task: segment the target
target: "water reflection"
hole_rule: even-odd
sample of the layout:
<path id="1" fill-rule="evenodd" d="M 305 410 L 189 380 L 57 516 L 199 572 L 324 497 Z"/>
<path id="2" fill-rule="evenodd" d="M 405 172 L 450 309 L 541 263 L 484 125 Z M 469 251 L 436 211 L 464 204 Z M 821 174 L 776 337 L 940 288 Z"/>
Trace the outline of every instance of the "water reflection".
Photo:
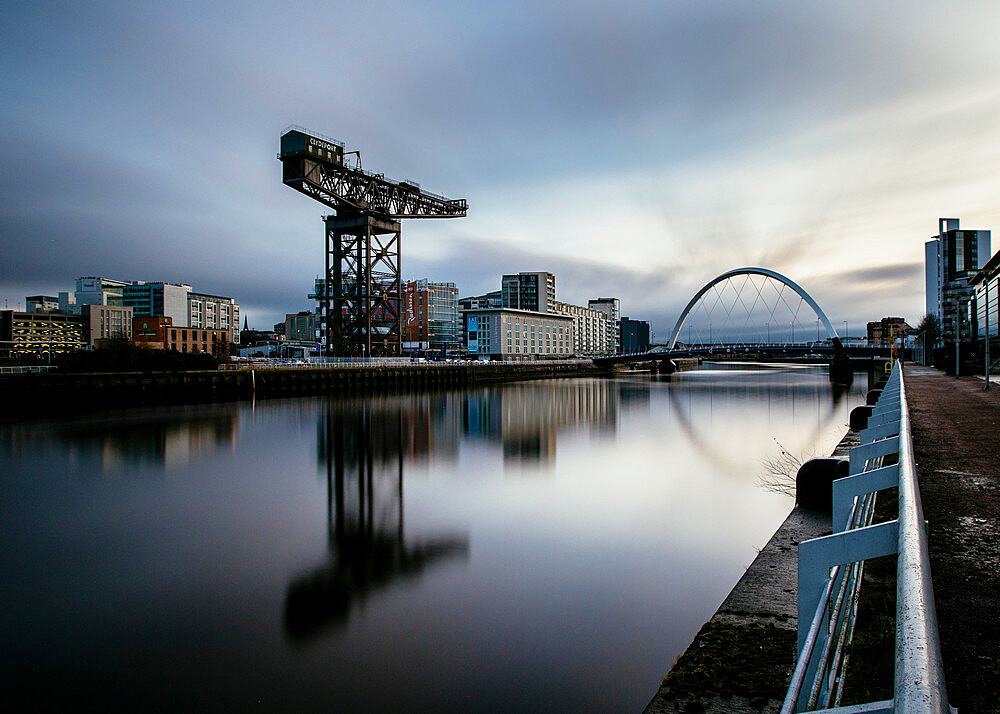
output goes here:
<path id="1" fill-rule="evenodd" d="M 406 540 L 404 533 L 403 474 L 404 452 L 416 456 L 430 454 L 432 444 L 443 446 L 445 452 L 457 453 L 457 438 L 451 438 L 451 429 L 430 429 L 432 423 L 448 425 L 456 419 L 432 420 L 430 410 L 415 409 L 404 422 L 405 399 L 377 399 L 363 402 L 329 403 L 319 419 L 317 443 L 320 459 L 325 465 L 327 488 L 327 530 L 330 549 L 328 561 L 295 578 L 288 587 L 284 616 L 286 635 L 293 641 L 308 640 L 333 625 L 345 625 L 352 606 L 362 604 L 370 595 L 390 587 L 399 579 L 416 577 L 433 563 L 468 554 L 468 534 L 446 534 Z"/>
<path id="2" fill-rule="evenodd" d="M 746 470 L 745 455 L 737 449 L 723 448 L 722 442 L 732 439 L 745 423 L 748 405 L 754 405 L 753 416 L 777 422 L 789 419 L 799 425 L 808 424 L 808 429 L 800 440 L 808 445 L 809 452 L 794 455 L 801 460 L 817 456 L 816 447 L 829 441 L 828 435 L 846 428 L 846 399 L 853 389 L 849 386 L 817 381 L 815 368 L 808 367 L 726 364 L 708 364 L 700 370 L 657 377 L 658 381 L 671 383 L 666 396 L 677 425 L 700 455 L 725 473 L 738 477 Z"/>
<path id="3" fill-rule="evenodd" d="M 35 422 L 8 425 L 0 430 L 0 449 L 9 454 L 25 456 L 42 452 L 59 461 L 67 471 L 97 472 L 103 474 L 123 473 L 134 474 L 143 472 L 152 465 L 159 472 L 180 467 L 219 451 L 236 451 L 240 418 L 235 404 L 222 406 L 171 407 L 111 415 L 102 415 L 53 423 Z"/>
<path id="4" fill-rule="evenodd" d="M 649 402 L 649 382 L 633 383 L 601 380 L 585 381 L 569 381 L 561 380 L 548 389 L 540 389 L 535 383 L 524 383 L 490 388 L 477 394 L 469 395 L 465 409 L 464 429 L 466 436 L 501 443 L 504 462 L 532 462 L 551 463 L 555 458 L 558 434 L 562 431 L 581 425 L 588 425 L 592 437 L 610 437 L 617 433 L 620 406 Z"/>
<path id="5" fill-rule="evenodd" d="M 753 470 L 776 436 L 793 449 L 837 443 L 809 444 L 817 430 L 842 425 L 862 394 L 831 388 L 824 370 L 723 370 L 709 367 L 664 379 L 643 375 L 520 383 L 461 391 L 328 400 L 319 398 L 122 412 L 79 419 L 0 424 L 0 510 L 8 547 L 0 550 L 0 571 L 5 574 L 0 680 L 12 709 L 100 710 L 489 711 L 636 711 L 791 507 L 791 499 L 755 486 Z"/>

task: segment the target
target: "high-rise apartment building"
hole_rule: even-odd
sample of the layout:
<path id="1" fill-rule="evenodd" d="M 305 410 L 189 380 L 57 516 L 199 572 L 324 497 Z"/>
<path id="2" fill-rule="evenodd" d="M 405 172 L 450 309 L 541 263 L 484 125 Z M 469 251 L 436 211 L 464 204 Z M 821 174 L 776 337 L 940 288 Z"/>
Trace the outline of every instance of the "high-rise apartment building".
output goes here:
<path id="1" fill-rule="evenodd" d="M 609 341 L 609 332 L 605 313 L 601 311 L 557 301 L 554 301 L 551 312 L 572 317 L 574 321 L 574 337 L 573 352 L 578 355 L 597 356 L 613 354 L 613 348 Z"/>
<path id="2" fill-rule="evenodd" d="M 622 347 L 620 302 L 619 298 L 605 297 L 588 300 L 588 307 L 593 310 L 598 310 L 605 314 L 606 318 L 606 328 L 608 332 L 608 345 L 612 353 L 622 353 Z"/>
<path id="3" fill-rule="evenodd" d="M 926 313 L 938 316 L 943 342 L 968 341 L 971 335 L 968 308 L 974 290 L 968 282 L 990 257 L 991 232 L 987 230 L 960 230 L 959 218 L 940 218 L 939 223 L 939 234 L 925 244 Z"/>
<path id="4" fill-rule="evenodd" d="M 403 326 L 403 348 L 408 351 L 427 351 L 443 355 L 458 354 L 462 349 L 462 325 L 458 305 L 458 290 L 454 282 L 438 283 L 424 279 L 406 282 L 404 290 Z"/>
<path id="5" fill-rule="evenodd" d="M 207 330 L 226 330 L 229 334 L 229 341 L 234 344 L 239 344 L 239 336 L 240 308 L 233 298 L 221 296 L 190 292 L 187 297 L 188 305 L 188 319 L 187 326 Z"/>
<path id="6" fill-rule="evenodd" d="M 555 286 L 555 276 L 548 272 L 520 272 L 516 274 L 503 274 L 502 279 L 501 292 L 502 306 L 506 308 L 525 310 L 545 313 L 553 311 L 556 293 Z"/>

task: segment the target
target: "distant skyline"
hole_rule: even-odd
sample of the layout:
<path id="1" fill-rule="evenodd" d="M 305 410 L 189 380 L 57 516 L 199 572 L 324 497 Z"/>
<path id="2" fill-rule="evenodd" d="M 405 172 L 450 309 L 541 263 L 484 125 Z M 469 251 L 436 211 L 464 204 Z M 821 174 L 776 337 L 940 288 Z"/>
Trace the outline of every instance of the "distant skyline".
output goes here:
<path id="1" fill-rule="evenodd" d="M 6 3 L 0 11 L 0 90 L 4 95 L 0 172 L 0 301 L 23 306 L 24 296 L 70 290 L 79 276 L 184 282 L 203 292 L 235 297 L 251 326 L 262 329 L 312 305 L 306 296 L 323 269 L 322 206 L 281 184 L 277 138 L 292 123 L 338 138 L 361 153 L 366 167 L 470 203 L 467 219 L 403 222 L 402 276 L 456 282 L 463 297 L 499 288 L 501 273 L 546 270 L 556 274 L 558 300 L 582 304 L 597 296 L 619 296 L 623 315 L 648 320 L 661 340 L 686 302 L 707 281 L 732 267 L 761 266 L 781 272 L 806 288 L 838 327 L 898 314 L 915 324 L 924 311 L 923 248 L 941 217 L 959 217 L 963 228 L 992 230 L 1000 220 L 1000 52 L 990 30 L 1000 25 L 997 3 L 626 2 L 614 3 L 298 3 L 280 8 L 232 1 L 197 7 L 135 2 Z"/>

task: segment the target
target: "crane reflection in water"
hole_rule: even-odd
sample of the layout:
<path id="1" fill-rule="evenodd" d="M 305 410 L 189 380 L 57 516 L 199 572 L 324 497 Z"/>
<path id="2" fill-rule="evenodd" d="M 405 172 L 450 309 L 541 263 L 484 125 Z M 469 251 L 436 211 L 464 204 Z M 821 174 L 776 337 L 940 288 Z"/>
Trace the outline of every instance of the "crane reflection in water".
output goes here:
<path id="1" fill-rule="evenodd" d="M 308 641 L 332 626 L 345 626 L 353 607 L 402 580 L 417 577 L 433 564 L 469 555 L 468 535 L 450 534 L 408 540 L 404 531 L 403 470 L 406 441 L 404 406 L 399 400 L 375 400 L 351 403 L 329 402 L 319 421 L 318 450 L 326 469 L 329 560 L 292 580 L 287 589 L 284 616 L 286 638 L 295 643 Z"/>

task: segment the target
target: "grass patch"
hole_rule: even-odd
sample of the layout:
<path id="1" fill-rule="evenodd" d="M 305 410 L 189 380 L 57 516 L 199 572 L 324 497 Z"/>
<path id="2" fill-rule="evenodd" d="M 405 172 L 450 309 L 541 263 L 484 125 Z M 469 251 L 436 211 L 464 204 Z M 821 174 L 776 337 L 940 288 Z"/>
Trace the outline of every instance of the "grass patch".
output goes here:
<path id="1" fill-rule="evenodd" d="M 788 685 L 788 678 L 795 661 L 796 632 L 771 626 L 737 625 L 711 620 L 702 627 L 692 644 L 683 654 L 661 684 L 670 694 L 697 695 L 743 696 L 760 705 L 771 699 L 783 699 Z"/>

